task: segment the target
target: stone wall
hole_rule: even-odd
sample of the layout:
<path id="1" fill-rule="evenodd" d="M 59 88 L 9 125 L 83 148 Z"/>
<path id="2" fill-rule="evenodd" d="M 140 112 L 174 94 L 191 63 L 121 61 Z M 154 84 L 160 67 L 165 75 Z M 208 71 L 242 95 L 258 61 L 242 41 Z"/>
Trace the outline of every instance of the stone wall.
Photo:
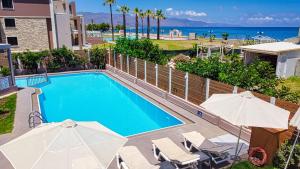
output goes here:
<path id="1" fill-rule="evenodd" d="M 17 36 L 18 40 L 18 46 L 16 47 L 12 47 L 12 51 L 24 51 L 28 49 L 31 50 L 42 50 L 49 49 L 49 40 L 48 35 L 46 18 L 15 18 L 16 26 L 16 28 L 7 28 L 3 25 L 6 37 L 7 36 Z M 2 20 L 2 24 L 4 23 Z"/>
<path id="2" fill-rule="evenodd" d="M 0 68 L 1 66 L 4 67 L 9 67 L 9 66 L 7 55 L 5 51 L 5 53 L 1 53 L 0 51 Z"/>

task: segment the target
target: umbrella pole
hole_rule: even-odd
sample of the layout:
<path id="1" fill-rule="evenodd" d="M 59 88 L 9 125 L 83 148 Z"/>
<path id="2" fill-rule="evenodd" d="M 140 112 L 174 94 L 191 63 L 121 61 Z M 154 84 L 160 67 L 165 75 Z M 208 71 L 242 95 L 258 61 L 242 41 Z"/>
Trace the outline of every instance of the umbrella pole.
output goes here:
<path id="1" fill-rule="evenodd" d="M 239 136 L 238 137 L 237 144 L 235 152 L 235 158 L 239 157 L 238 156 L 238 152 L 240 139 L 242 130 L 242 126 L 240 126 Z"/>
<path id="2" fill-rule="evenodd" d="M 242 130 L 242 126 L 240 126 L 240 127 L 237 143 L 235 153 L 234 157 L 233 155 L 232 158 L 233 161 L 230 168 L 231 169 L 235 163 L 239 158 L 238 157 L 238 152 L 240 139 Z"/>
<path id="3" fill-rule="evenodd" d="M 298 130 L 297 135 L 293 144 L 292 149 L 290 153 L 287 161 L 284 169 L 287 169 L 288 165 L 293 153 L 293 151 L 295 147 L 300 134 L 300 130 Z"/>

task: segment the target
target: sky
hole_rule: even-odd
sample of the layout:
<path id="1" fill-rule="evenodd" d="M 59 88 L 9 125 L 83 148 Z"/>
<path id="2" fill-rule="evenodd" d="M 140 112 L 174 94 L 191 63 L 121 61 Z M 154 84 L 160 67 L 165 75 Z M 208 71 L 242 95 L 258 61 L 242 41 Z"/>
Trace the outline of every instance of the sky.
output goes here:
<path id="1" fill-rule="evenodd" d="M 167 17 L 171 18 L 183 18 L 191 20 L 203 21 L 211 23 L 223 23 L 246 26 L 265 26 L 300 27 L 300 0 L 118 0 L 114 7 L 113 13 L 117 13 L 118 6 L 127 5 L 131 9 L 137 8 L 144 10 L 150 9 L 154 10 L 158 9 L 162 9 Z M 77 12 L 109 12 L 109 8 L 103 5 L 103 0 L 75 0 L 77 4 Z"/>

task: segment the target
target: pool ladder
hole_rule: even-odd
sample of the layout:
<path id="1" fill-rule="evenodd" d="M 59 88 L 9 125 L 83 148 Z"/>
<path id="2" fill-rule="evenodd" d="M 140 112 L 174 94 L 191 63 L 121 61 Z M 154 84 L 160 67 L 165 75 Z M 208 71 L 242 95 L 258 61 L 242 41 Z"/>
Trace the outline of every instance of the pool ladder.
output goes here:
<path id="1" fill-rule="evenodd" d="M 30 128 L 34 128 L 38 125 L 41 124 L 43 119 L 41 113 L 37 111 L 34 111 L 29 114 L 28 123 Z M 37 120 L 39 121 L 36 121 Z"/>
<path id="2" fill-rule="evenodd" d="M 27 86 L 29 87 L 34 86 L 39 84 L 44 83 L 49 81 L 48 74 L 46 73 L 42 74 L 40 74 L 31 76 L 27 78 Z"/>

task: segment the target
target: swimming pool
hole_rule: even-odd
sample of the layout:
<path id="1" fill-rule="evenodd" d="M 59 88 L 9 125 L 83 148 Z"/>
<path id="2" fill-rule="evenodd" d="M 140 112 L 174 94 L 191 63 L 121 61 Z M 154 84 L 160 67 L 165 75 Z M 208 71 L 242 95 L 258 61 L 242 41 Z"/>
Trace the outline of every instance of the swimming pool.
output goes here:
<path id="1" fill-rule="evenodd" d="M 183 124 L 184 123 L 157 106 L 148 101 L 144 98 L 133 92 L 114 80 L 102 73 L 79 73 L 77 74 L 70 74 L 50 76 L 49 75 L 50 83 L 36 86 L 42 90 L 42 94 L 39 95 L 39 101 L 42 114 L 45 122 L 59 122 L 67 119 L 71 119 L 77 121 L 96 121 L 104 125 L 114 131 L 124 136 L 130 136 L 159 129 Z M 22 79 L 17 79 L 17 85 L 24 85 L 26 80 L 21 78 Z"/>

